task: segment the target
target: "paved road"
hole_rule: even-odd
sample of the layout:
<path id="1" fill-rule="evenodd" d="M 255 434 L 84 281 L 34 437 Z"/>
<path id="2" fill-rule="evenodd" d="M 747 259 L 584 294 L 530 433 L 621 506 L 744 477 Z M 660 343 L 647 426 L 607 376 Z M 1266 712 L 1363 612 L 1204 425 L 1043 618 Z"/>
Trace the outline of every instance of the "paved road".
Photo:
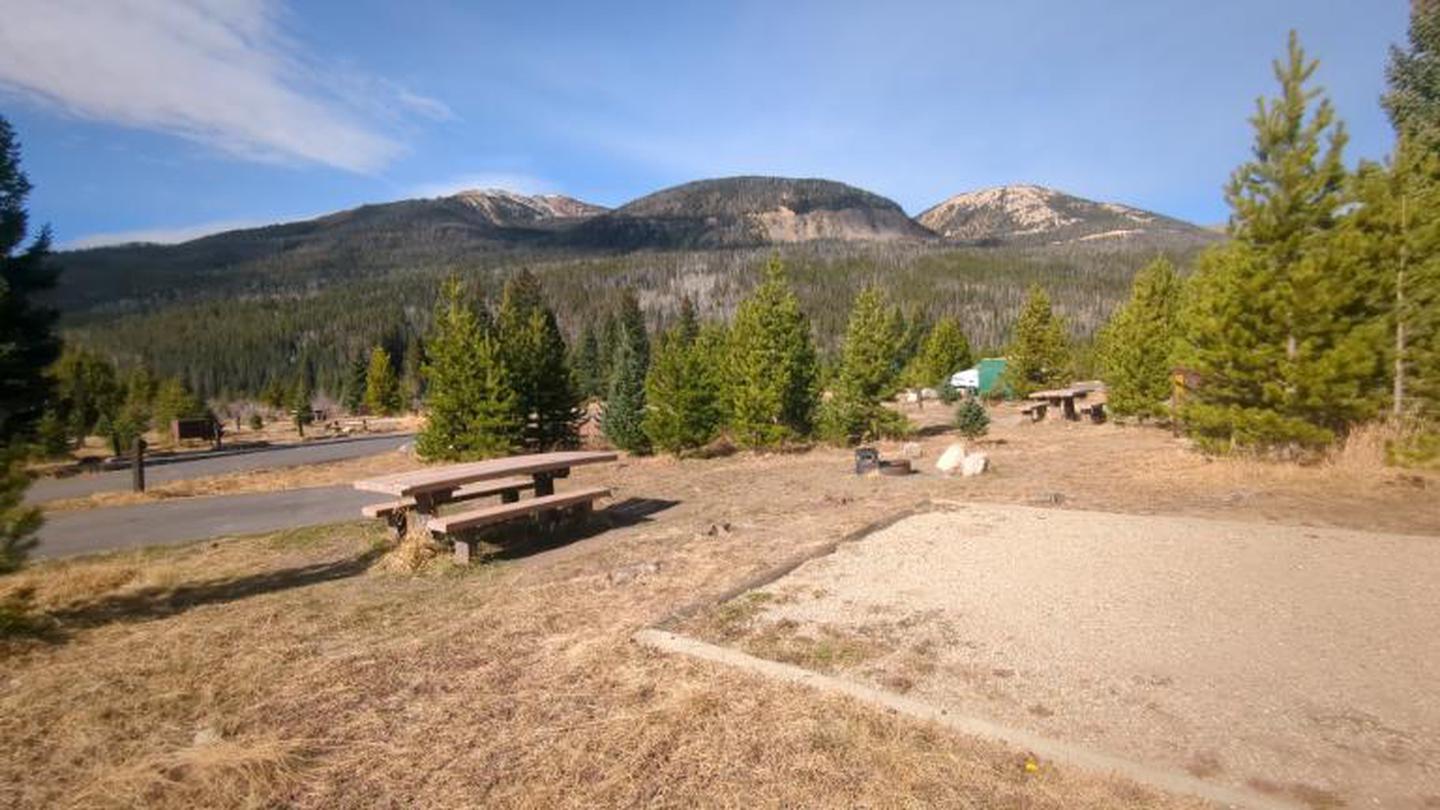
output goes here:
<path id="1" fill-rule="evenodd" d="M 147 484 L 152 485 L 237 472 L 331 462 L 376 455 L 397 449 L 413 440 L 413 434 L 385 434 L 271 448 L 188 461 L 175 462 L 146 468 Z M 128 490 L 131 485 L 131 471 L 127 469 L 83 475 L 60 479 L 42 479 L 32 483 L 25 500 L 30 503 L 87 496 L 99 492 Z"/>
<path id="2" fill-rule="evenodd" d="M 39 535 L 38 557 L 54 557 L 136 546 L 173 544 L 205 538 L 249 534 L 359 519 L 361 506 L 375 501 L 378 496 L 341 485 L 229 496 L 189 498 L 109 508 L 64 512 L 49 516 Z"/>

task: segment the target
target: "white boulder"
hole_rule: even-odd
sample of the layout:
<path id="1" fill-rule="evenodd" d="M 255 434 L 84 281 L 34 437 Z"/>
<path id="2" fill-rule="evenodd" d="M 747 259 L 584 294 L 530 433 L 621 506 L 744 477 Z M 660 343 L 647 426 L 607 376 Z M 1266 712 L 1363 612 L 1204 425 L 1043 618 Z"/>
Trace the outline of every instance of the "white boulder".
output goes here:
<path id="1" fill-rule="evenodd" d="M 981 474 L 988 469 L 988 457 L 982 452 L 967 453 L 963 443 L 952 443 L 944 452 L 936 462 L 936 468 L 940 473 L 949 476 L 957 473 L 964 477 L 969 477 Z"/>
<path id="2" fill-rule="evenodd" d="M 949 445 L 936 462 L 936 468 L 941 474 L 951 475 L 960 470 L 966 457 L 965 448 L 962 443 L 954 443 Z"/>
<path id="3" fill-rule="evenodd" d="M 960 470 L 962 477 L 969 477 L 979 475 L 986 471 L 988 467 L 988 457 L 983 453 L 976 453 L 967 454 L 963 459 Z"/>

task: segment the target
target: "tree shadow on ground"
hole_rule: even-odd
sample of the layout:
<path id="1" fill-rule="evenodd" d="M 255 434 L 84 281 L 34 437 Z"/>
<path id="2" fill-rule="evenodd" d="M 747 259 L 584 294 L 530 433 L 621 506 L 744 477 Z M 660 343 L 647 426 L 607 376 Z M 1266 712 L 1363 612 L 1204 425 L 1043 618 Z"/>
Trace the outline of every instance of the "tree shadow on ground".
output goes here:
<path id="1" fill-rule="evenodd" d="M 48 611 L 48 615 L 64 630 L 92 627 L 118 621 L 141 621 L 172 616 L 199 606 L 230 602 L 258 595 L 292 589 L 355 576 L 365 572 L 388 549 L 378 544 L 357 555 L 336 560 L 236 577 L 209 580 L 162 588 L 148 588 Z"/>
<path id="2" fill-rule="evenodd" d="M 538 528 L 532 523 L 521 524 L 487 533 L 482 538 L 485 543 L 498 548 L 482 558 L 488 561 L 518 560 L 575 543 L 610 531 L 652 521 L 652 515 L 677 506 L 680 501 L 648 498 L 628 498 L 593 513 L 588 520 L 579 523 L 564 521 L 547 530 Z"/>

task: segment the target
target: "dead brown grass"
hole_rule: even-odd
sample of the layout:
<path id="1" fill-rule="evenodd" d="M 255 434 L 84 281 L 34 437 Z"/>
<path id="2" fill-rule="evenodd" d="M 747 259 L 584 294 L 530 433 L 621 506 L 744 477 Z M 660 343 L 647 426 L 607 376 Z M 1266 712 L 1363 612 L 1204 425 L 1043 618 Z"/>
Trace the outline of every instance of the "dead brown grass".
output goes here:
<path id="1" fill-rule="evenodd" d="M 1026 754 L 887 715 L 857 704 L 645 649 L 629 641 L 635 631 L 796 555 L 927 498 L 1021 501 L 1060 491 L 1065 505 L 1133 511 L 1169 509 L 1256 520 L 1286 517 L 1347 525 L 1427 520 L 1435 509 L 1377 518 L 1412 494 L 1380 486 L 1361 514 L 1347 508 L 1342 486 L 1323 478 L 1261 482 L 1267 495 L 1251 502 L 1218 500 L 1204 466 L 1156 431 L 1086 426 L 1046 434 L 1000 420 L 989 445 L 996 472 L 980 480 L 854 478 L 845 451 L 684 461 L 649 459 L 578 470 L 572 486 L 603 482 L 615 491 L 617 527 L 573 544 L 459 571 L 439 557 L 407 575 L 377 567 L 379 528 L 355 524 L 46 563 L 0 581 L 0 595 L 27 587 L 59 626 L 60 641 L 14 639 L 0 653 L 0 792 L 17 807 L 374 806 L 922 806 L 1070 808 L 1193 806 L 1110 778 L 1050 767 L 1026 770 Z M 1144 482 L 1160 462 L 1182 474 L 1178 485 Z M 931 461 L 949 439 L 923 440 Z"/>

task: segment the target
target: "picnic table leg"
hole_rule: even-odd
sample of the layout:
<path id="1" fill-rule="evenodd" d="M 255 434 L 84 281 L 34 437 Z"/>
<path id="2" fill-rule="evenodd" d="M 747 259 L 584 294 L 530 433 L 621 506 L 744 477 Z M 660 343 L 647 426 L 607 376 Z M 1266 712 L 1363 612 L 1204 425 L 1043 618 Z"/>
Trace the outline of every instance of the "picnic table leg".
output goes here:
<path id="1" fill-rule="evenodd" d="M 396 509 L 387 516 L 387 522 L 394 535 L 395 542 L 398 542 L 403 539 L 407 531 L 407 520 L 410 510 L 404 509 Z"/>
<path id="2" fill-rule="evenodd" d="M 557 477 L 555 473 L 549 472 L 540 472 L 533 475 L 535 485 L 534 490 L 536 497 L 540 497 L 553 495 L 555 491 L 554 486 L 554 478 Z"/>

